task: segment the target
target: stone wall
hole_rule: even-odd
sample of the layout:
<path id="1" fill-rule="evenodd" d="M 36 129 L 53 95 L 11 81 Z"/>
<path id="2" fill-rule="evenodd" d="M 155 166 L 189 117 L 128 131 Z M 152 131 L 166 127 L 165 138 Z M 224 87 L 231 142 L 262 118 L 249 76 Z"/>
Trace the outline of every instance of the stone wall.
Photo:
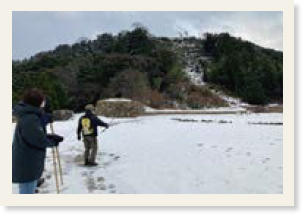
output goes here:
<path id="1" fill-rule="evenodd" d="M 104 100 L 99 100 L 97 103 L 96 110 L 96 114 L 101 116 L 114 117 L 136 117 L 144 114 L 145 112 L 144 106 L 142 103 L 135 101 L 124 99 L 108 99 Z"/>
<path id="2" fill-rule="evenodd" d="M 57 121 L 64 120 L 68 120 L 73 117 L 74 113 L 73 111 L 69 110 L 57 110 L 53 112 L 54 120 Z"/>

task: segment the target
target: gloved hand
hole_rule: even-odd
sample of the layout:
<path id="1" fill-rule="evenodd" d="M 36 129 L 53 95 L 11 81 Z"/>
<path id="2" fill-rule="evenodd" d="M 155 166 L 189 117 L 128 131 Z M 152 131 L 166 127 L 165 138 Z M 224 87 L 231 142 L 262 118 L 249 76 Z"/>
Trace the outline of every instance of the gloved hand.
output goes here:
<path id="1" fill-rule="evenodd" d="M 80 142 L 81 138 L 81 135 L 78 135 L 78 139 Z"/>
<path id="2" fill-rule="evenodd" d="M 109 124 L 106 124 L 105 128 L 108 129 L 109 128 Z"/>
<path id="3" fill-rule="evenodd" d="M 60 144 L 58 143 L 61 143 L 64 139 L 62 136 L 54 134 L 47 134 L 47 138 L 54 143 L 56 147 Z"/>

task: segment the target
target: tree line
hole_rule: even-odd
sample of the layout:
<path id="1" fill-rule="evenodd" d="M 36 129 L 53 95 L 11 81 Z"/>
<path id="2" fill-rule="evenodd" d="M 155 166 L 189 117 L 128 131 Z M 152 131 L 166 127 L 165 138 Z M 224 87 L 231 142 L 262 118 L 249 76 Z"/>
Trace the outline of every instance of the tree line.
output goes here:
<path id="1" fill-rule="evenodd" d="M 278 51 L 262 48 L 250 42 L 244 41 L 240 38 L 231 37 L 228 33 L 224 33 L 220 34 L 206 34 L 203 49 L 204 54 L 213 56 L 212 62 L 205 74 L 206 81 L 213 83 L 228 90 L 235 95 L 237 95 L 245 101 L 252 104 L 266 104 L 270 102 L 283 102 L 283 53 Z"/>
<path id="2" fill-rule="evenodd" d="M 173 48 L 175 40 L 170 38 L 158 38 L 150 34 L 144 26 L 136 25 L 129 31 L 123 31 L 115 35 L 106 33 L 99 35 L 94 40 L 82 39 L 71 45 L 59 45 L 53 50 L 39 53 L 27 59 L 12 62 L 13 92 L 12 97 L 13 105 L 17 102 L 25 88 L 38 87 L 44 90 L 52 100 L 53 109 L 68 108 L 77 111 L 81 111 L 87 103 L 94 103 L 100 99 L 110 97 L 125 97 L 140 101 L 154 107 L 165 104 L 170 105 L 172 100 L 187 102 L 187 97 L 196 97 L 189 100 L 192 106 L 203 107 L 203 102 L 207 101 L 209 105 L 215 104 L 222 105 L 218 100 L 212 103 L 211 95 L 203 90 L 193 88 L 183 71 L 179 54 Z M 190 41 L 200 44 L 201 55 L 209 55 L 212 59 L 206 71 L 205 77 L 208 82 L 222 86 L 251 103 L 262 104 L 275 100 L 282 100 L 283 90 L 282 53 L 262 48 L 251 43 L 245 42 L 225 34 L 207 34 L 205 40 L 191 37 Z M 207 96 L 207 99 L 200 99 L 199 96 Z M 181 93 L 185 87 L 187 94 Z M 196 96 L 190 96 L 191 91 Z M 201 100 L 199 104 L 194 102 Z"/>

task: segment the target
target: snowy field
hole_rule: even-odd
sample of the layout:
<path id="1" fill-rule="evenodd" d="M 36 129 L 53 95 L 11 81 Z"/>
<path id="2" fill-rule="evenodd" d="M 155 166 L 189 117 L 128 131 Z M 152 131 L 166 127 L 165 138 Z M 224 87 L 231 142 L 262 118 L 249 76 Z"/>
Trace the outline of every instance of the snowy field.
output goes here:
<path id="1" fill-rule="evenodd" d="M 61 194 L 283 194 L 283 124 L 283 114 L 235 114 L 233 115 L 164 115 L 140 117 L 133 119 L 114 119 L 101 117 L 106 123 L 114 122 L 114 126 L 99 135 L 99 148 L 97 160 L 100 166 L 87 168 L 83 166 L 83 154 L 84 148 L 83 143 L 77 140 L 76 130 L 78 119 L 81 115 L 77 115 L 69 121 L 54 123 L 55 132 L 65 137 L 65 141 L 60 146 L 60 154 L 63 171 L 64 183 Z M 56 194 L 51 151 L 49 149 L 44 176 L 47 180 L 40 189 L 41 194 Z M 13 184 L 13 192 L 17 193 L 17 187 Z M 14 132 L 15 124 L 12 125 L 12 132 Z"/>

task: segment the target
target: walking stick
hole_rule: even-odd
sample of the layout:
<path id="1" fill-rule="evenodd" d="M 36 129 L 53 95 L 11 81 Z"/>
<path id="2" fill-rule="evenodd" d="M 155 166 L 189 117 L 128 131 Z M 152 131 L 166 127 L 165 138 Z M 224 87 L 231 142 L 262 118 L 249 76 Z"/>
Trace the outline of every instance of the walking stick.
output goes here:
<path id="1" fill-rule="evenodd" d="M 59 186 L 57 172 L 56 161 L 55 150 L 56 149 L 52 148 L 53 158 L 54 172 L 55 175 L 56 185 L 57 194 L 59 194 Z"/>
<path id="2" fill-rule="evenodd" d="M 55 147 L 55 151 L 59 167 L 59 171 L 61 183 L 62 186 L 63 184 L 63 176 L 61 164 L 59 151 L 58 147 L 59 146 Z M 52 134 L 54 134 L 53 123 L 50 123 L 50 126 Z"/>
<path id="3" fill-rule="evenodd" d="M 109 123 L 109 126 L 112 126 L 114 118 L 113 120 L 113 117 Z M 107 129 L 108 128 L 104 128 L 100 133 L 102 133 L 106 131 Z"/>
<path id="4" fill-rule="evenodd" d="M 63 176 L 61 164 L 60 158 L 59 149 L 60 148 L 56 147 L 56 151 L 58 160 L 59 168 L 60 175 L 61 185 L 63 185 Z"/>

